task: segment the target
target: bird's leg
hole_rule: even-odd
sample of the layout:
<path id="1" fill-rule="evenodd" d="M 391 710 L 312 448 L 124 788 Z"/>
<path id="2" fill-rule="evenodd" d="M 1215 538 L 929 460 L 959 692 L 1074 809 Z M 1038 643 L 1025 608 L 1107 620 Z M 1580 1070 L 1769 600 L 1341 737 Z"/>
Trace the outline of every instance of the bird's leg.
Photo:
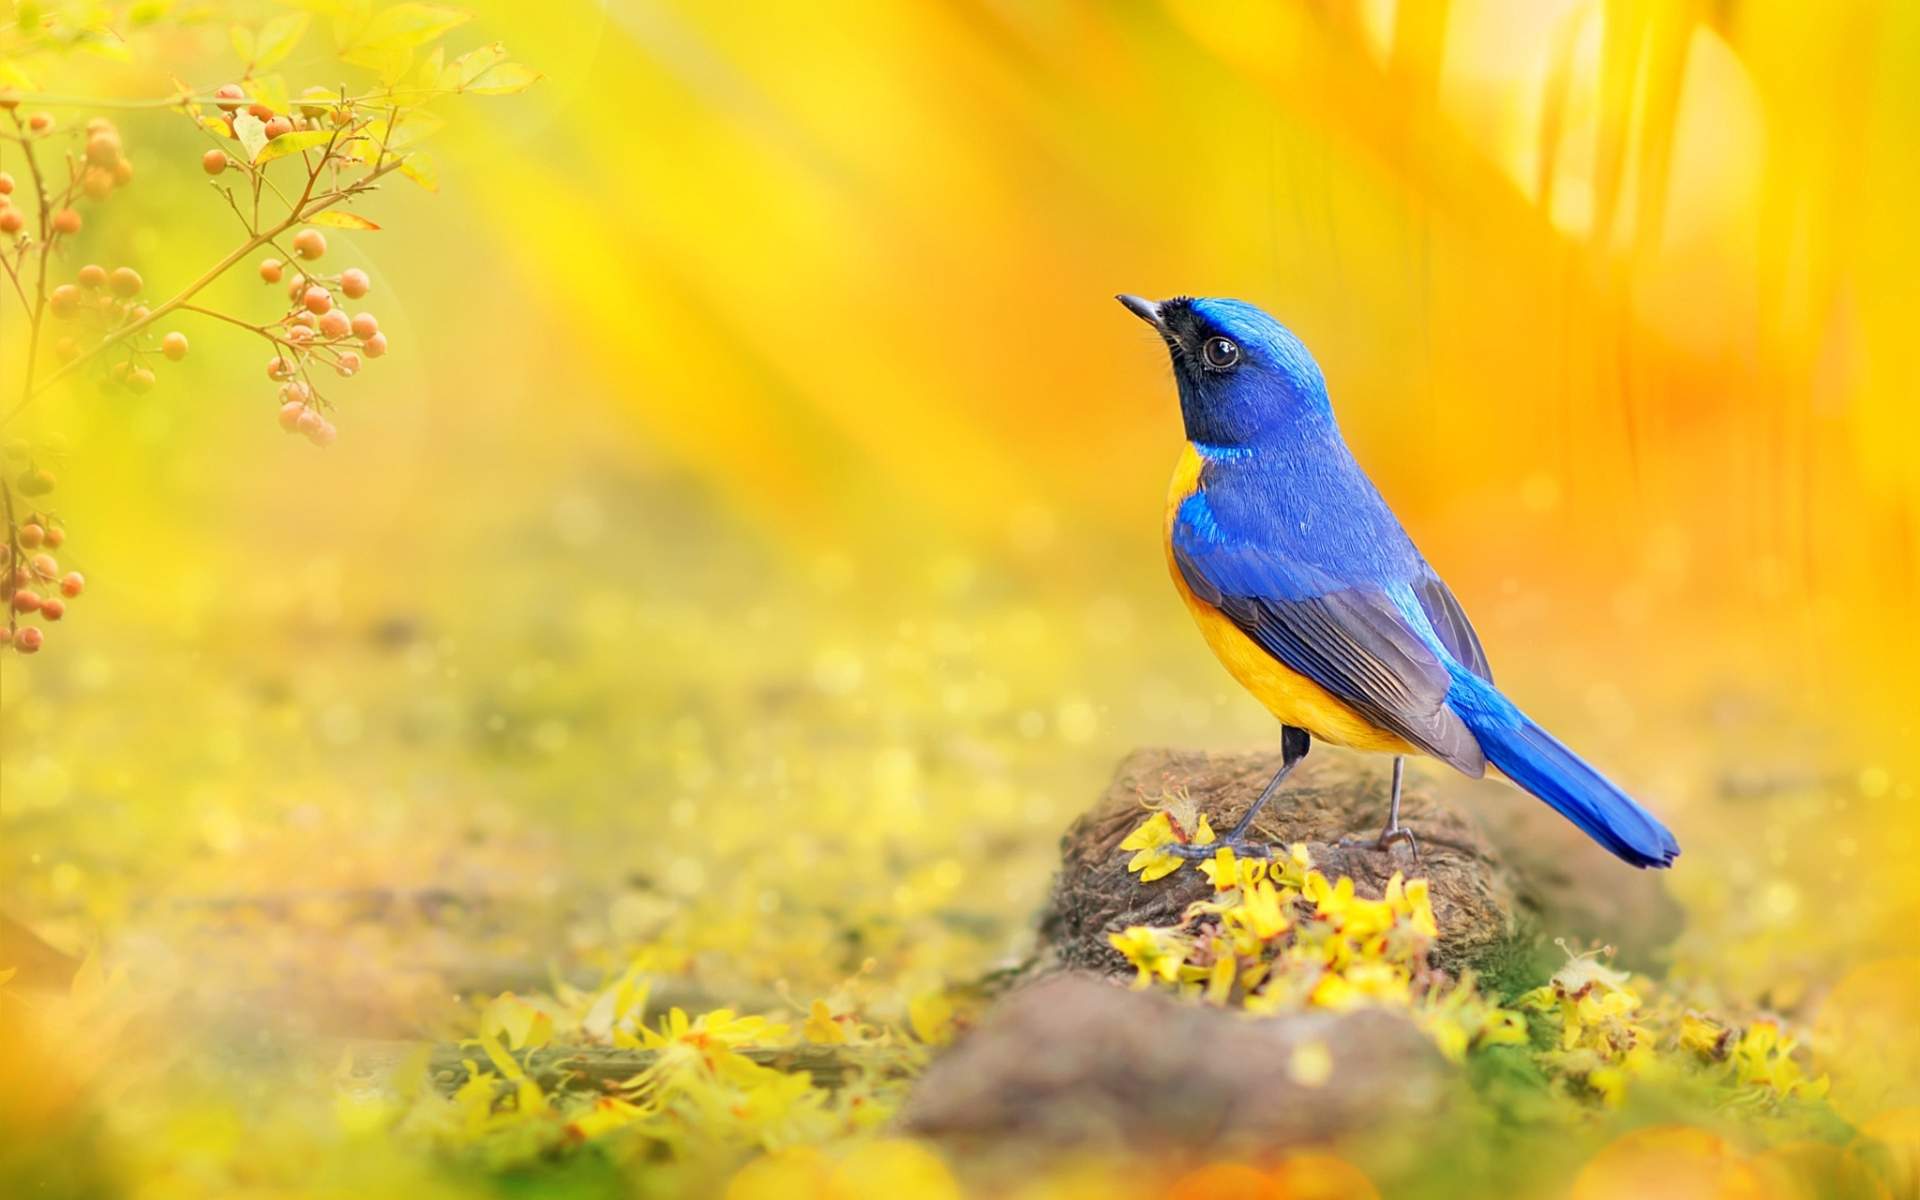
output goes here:
<path id="1" fill-rule="evenodd" d="M 1222 847 L 1231 848 L 1236 854 L 1247 857 L 1271 857 L 1274 848 L 1264 843 L 1249 843 L 1245 836 L 1262 808 L 1276 793 L 1307 753 L 1311 743 L 1310 736 L 1304 728 L 1282 726 L 1282 764 L 1247 810 L 1225 836 L 1205 845 L 1178 845 L 1167 848 L 1181 857 L 1198 860 L 1210 859 Z"/>
<path id="2" fill-rule="evenodd" d="M 1420 861 L 1419 843 L 1410 829 L 1400 824 L 1401 797 L 1404 774 L 1404 756 L 1396 755 L 1393 761 L 1389 818 L 1379 837 L 1369 842 L 1342 838 L 1340 846 L 1359 846 L 1370 849 L 1390 852 L 1394 844 L 1404 841 L 1410 848 L 1416 863 Z"/>

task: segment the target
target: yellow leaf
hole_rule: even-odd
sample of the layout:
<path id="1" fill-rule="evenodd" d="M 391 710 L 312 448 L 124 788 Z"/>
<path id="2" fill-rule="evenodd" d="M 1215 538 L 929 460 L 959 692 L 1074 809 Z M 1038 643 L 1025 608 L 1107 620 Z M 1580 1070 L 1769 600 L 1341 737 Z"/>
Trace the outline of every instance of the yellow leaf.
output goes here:
<path id="1" fill-rule="evenodd" d="M 281 15 L 268 21 L 262 28 L 255 42 L 252 60 L 255 69 L 270 67 L 285 59 L 297 46 L 307 31 L 311 18 L 305 12 L 295 12 Z"/>
<path id="2" fill-rule="evenodd" d="M 408 156 L 398 168 L 399 173 L 431 192 L 439 191 L 437 172 L 433 166 L 431 160 L 417 154 Z"/>
<path id="3" fill-rule="evenodd" d="M 333 209 L 328 209 L 315 214 L 308 219 L 310 224 L 329 226 L 338 228 L 369 231 L 377 231 L 382 227 L 370 219 L 354 213 Z"/>
<path id="4" fill-rule="evenodd" d="M 540 74 L 524 64 L 507 62 L 492 68 L 470 83 L 463 85 L 460 90 L 471 94 L 488 95 L 503 95 L 517 93 L 526 89 L 541 78 Z"/>
<path id="5" fill-rule="evenodd" d="M 943 992 L 936 991 L 921 994 L 908 1003 L 909 1022 L 915 1034 L 922 1042 L 932 1045 L 941 1045 L 951 1040 L 954 1034 L 952 1005 Z"/>
<path id="6" fill-rule="evenodd" d="M 332 133 L 321 129 L 286 133 L 265 143 L 255 154 L 253 160 L 257 165 L 326 145 L 333 137 Z"/>

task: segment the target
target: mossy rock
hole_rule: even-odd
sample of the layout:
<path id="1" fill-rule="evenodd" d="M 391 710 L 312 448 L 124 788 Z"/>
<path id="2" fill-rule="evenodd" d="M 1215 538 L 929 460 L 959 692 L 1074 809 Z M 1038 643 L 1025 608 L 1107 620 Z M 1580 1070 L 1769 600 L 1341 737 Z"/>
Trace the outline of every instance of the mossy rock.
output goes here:
<path id="1" fill-rule="evenodd" d="M 1419 838 L 1419 858 L 1403 844 L 1383 852 L 1342 840 L 1372 841 L 1387 815 L 1390 759 L 1323 750 L 1303 763 L 1256 820 L 1251 837 L 1280 847 L 1305 843 L 1316 865 L 1331 878 L 1352 877 L 1358 894 L 1378 898 L 1394 872 L 1428 881 L 1438 931 L 1433 963 L 1452 974 L 1472 968 L 1497 995 L 1542 979 L 1559 956 L 1550 939 L 1600 940 L 1634 947 L 1629 964 L 1644 969 L 1679 929 L 1679 914 L 1654 877 L 1613 860 L 1536 801 L 1495 783 L 1474 784 L 1472 795 L 1448 783 L 1446 803 L 1420 772 L 1408 770 L 1401 819 Z M 1063 837 L 1061 868 L 1040 927 L 1043 964 L 1118 976 L 1133 970 L 1109 945 L 1108 935 L 1132 925 L 1172 926 L 1192 902 L 1210 894 L 1209 883 L 1195 868 L 1144 885 L 1126 869 L 1129 856 L 1118 844 L 1149 815 L 1147 805 L 1183 789 L 1220 833 L 1233 826 L 1279 765 L 1279 753 L 1214 754 L 1158 748 L 1135 751 L 1122 761 L 1100 801 L 1074 822 Z M 1463 812 L 1484 793 L 1502 793 L 1490 807 L 1511 829 L 1490 829 Z"/>

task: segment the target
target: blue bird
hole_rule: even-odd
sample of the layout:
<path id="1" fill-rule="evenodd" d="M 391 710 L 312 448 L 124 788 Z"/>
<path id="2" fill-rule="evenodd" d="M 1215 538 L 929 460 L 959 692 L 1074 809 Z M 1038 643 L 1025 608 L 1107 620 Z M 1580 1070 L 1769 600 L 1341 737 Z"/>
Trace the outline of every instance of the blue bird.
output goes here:
<path id="1" fill-rule="evenodd" d="M 1348 448 L 1334 418 L 1321 369 L 1299 339 L 1262 310 L 1240 300 L 1180 297 L 1159 303 L 1123 294 L 1118 300 L 1162 335 L 1171 355 L 1188 443 L 1170 488 L 1164 536 L 1174 581 L 1216 657 L 1282 724 L 1282 766 L 1223 842 L 1259 854 L 1243 840 L 1255 817 L 1318 738 L 1338 745 L 1395 754 L 1388 820 L 1373 848 L 1418 844 L 1399 820 L 1404 755 L 1425 753 L 1476 779 L 1492 768 L 1547 803 L 1620 859 L 1639 867 L 1668 867 L 1680 849 L 1660 821 L 1529 718 L 1496 688 L 1481 644 L 1458 601 L 1423 558 Z M 1194 858 L 1213 854 L 1211 845 L 1183 848 Z"/>

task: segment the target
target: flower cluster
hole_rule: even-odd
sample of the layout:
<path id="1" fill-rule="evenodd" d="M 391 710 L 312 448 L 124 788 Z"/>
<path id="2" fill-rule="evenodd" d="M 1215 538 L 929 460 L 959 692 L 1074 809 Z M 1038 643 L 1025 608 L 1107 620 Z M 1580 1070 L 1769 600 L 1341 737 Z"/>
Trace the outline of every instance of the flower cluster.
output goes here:
<path id="1" fill-rule="evenodd" d="M 1379 900 L 1358 895 L 1350 877 L 1331 881 L 1315 867 L 1305 846 L 1295 845 L 1287 855 L 1269 860 L 1241 858 L 1226 846 L 1200 865 L 1213 887 L 1213 895 L 1190 906 L 1177 927 L 1134 926 L 1110 936 L 1110 944 L 1136 968 L 1136 986 L 1164 985 L 1212 1003 L 1264 1014 L 1312 1007 L 1341 1010 L 1370 1005 L 1406 1010 L 1446 1055 L 1457 1060 L 1478 1045 L 1525 1043 L 1528 1034 L 1522 1017 L 1481 998 L 1471 978 L 1453 981 L 1431 967 L 1429 957 L 1437 932 L 1426 881 L 1393 876 Z M 1195 841 L 1212 840 L 1203 818 L 1173 811 L 1185 802 L 1177 797 L 1128 837 L 1136 854 L 1133 866 L 1144 880 L 1165 875 L 1166 860 L 1182 861 L 1164 849 L 1183 827 L 1200 831 Z"/>
<path id="2" fill-rule="evenodd" d="M 950 1036 L 951 1012 L 938 1004 L 911 1004 L 907 1029 L 869 1021 L 834 998 L 815 999 L 798 1019 L 718 1008 L 692 1015 L 675 1005 L 649 1020 L 652 986 L 646 962 L 640 960 L 596 989 L 580 989 L 562 984 L 548 997 L 497 996 L 480 1013 L 463 1084 L 448 1098 L 424 1088 L 399 1121 L 451 1148 L 482 1146 L 482 1153 L 511 1160 L 601 1138 L 615 1151 L 693 1158 L 815 1143 L 876 1129 L 890 1117 L 932 1045 Z M 531 1065 L 533 1052 L 542 1051 L 559 1062 L 597 1049 L 601 1053 L 633 1052 L 614 1061 L 632 1065 L 597 1084 L 566 1073 L 543 1087 Z"/>
<path id="3" fill-rule="evenodd" d="M 1406 1013 L 1453 1062 L 1489 1046 L 1525 1047 L 1544 1075 L 1569 1096 L 1609 1107 L 1623 1104 L 1635 1081 L 1698 1073 L 1754 1102 L 1824 1097 L 1828 1080 L 1810 1075 L 1795 1039 L 1772 1017 L 1740 1027 L 1664 998 L 1652 982 L 1609 966 L 1602 952 L 1574 953 L 1548 980 L 1504 1006 L 1483 994 L 1470 973 L 1454 981 L 1429 964 L 1438 934 L 1426 881 L 1392 876 L 1379 899 L 1360 896 L 1350 878 L 1327 879 L 1300 845 L 1287 854 L 1270 860 L 1240 858 L 1225 846 L 1199 865 L 1214 889 L 1171 927 L 1134 926 L 1109 936 L 1110 944 L 1136 969 L 1136 987 L 1161 986 L 1206 1002 L 1263 1014 L 1314 1008 L 1386 1007 Z M 1168 876 L 1187 862 L 1170 848 L 1214 840 L 1206 819 L 1183 794 L 1165 800 L 1121 845 L 1135 853 L 1128 866 L 1145 882 Z"/>
<path id="4" fill-rule="evenodd" d="M 1540 1059 L 1553 1075 L 1615 1106 L 1625 1101 L 1631 1082 L 1670 1067 L 1704 1069 L 1714 1079 L 1760 1102 L 1776 1097 L 1816 1099 L 1826 1095 L 1828 1078 L 1808 1074 L 1797 1042 L 1774 1017 L 1758 1018 L 1741 1029 L 1715 1016 L 1680 1007 L 1659 994 L 1652 983 L 1604 965 L 1599 952 L 1569 953 L 1569 961 L 1545 984 L 1521 996 L 1516 1006 L 1538 1017 L 1552 1040 Z"/>

